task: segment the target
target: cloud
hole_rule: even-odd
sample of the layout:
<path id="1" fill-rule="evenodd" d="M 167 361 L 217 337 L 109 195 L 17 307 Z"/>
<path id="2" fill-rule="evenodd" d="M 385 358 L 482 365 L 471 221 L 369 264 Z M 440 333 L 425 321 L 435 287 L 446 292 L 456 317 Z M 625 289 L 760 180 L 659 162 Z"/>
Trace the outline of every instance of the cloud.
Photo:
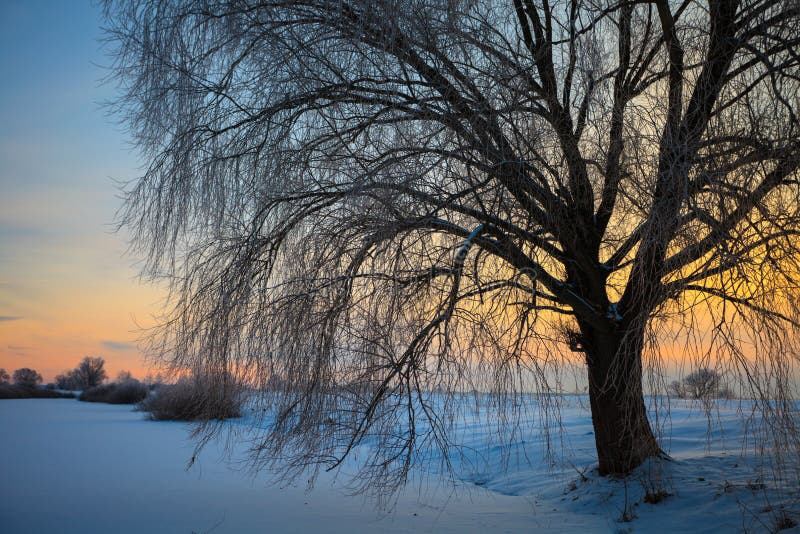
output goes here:
<path id="1" fill-rule="evenodd" d="M 133 345 L 128 343 L 108 340 L 105 340 L 100 344 L 104 347 L 110 350 L 119 351 L 135 350 L 137 348 Z"/>
<path id="2" fill-rule="evenodd" d="M 23 317 L 19 316 L 8 316 L 0 315 L 0 322 L 5 321 L 15 321 L 23 319 Z"/>

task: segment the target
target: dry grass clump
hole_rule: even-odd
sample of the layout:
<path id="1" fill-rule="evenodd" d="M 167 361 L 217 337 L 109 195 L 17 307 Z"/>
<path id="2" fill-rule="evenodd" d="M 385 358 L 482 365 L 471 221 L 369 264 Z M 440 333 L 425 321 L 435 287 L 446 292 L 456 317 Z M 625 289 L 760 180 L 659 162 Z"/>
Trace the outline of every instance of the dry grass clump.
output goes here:
<path id="1" fill-rule="evenodd" d="M 232 381 L 192 377 L 184 378 L 173 384 L 166 384 L 158 386 L 153 393 L 139 404 L 139 410 L 149 412 L 150 419 L 158 421 L 185 421 L 218 420 L 240 417 L 243 400 L 241 389 Z"/>

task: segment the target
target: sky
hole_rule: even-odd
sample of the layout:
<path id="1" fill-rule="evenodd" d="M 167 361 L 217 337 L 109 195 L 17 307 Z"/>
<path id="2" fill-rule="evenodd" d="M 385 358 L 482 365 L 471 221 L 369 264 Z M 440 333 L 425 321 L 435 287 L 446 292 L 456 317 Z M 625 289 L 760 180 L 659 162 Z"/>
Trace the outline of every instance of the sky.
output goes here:
<path id="1" fill-rule="evenodd" d="M 138 280 L 138 258 L 128 254 L 126 233 L 114 231 L 115 214 L 121 205 L 119 183 L 136 178 L 143 167 L 118 120 L 102 104 L 115 98 L 116 86 L 103 82 L 110 60 L 102 45 L 101 10 L 92 0 L 0 0 L 0 72 L 3 78 L 0 89 L 0 366 L 10 373 L 23 366 L 38 370 L 46 381 L 76 365 L 85 355 L 105 358 L 110 378 L 125 369 L 142 378 L 150 370 L 138 345 L 160 309 L 167 291 Z"/>
<path id="2" fill-rule="evenodd" d="M 115 86 L 101 83 L 110 62 L 101 42 L 101 9 L 88 0 L 0 0 L 0 71 L 4 80 L 0 87 L 0 333 L 0 367 L 10 372 L 24 366 L 38 370 L 46 381 L 77 364 L 85 356 L 103 356 L 110 378 L 125 369 L 140 377 L 147 373 L 147 364 L 137 344 L 159 310 L 164 290 L 138 280 L 137 258 L 127 253 L 127 235 L 114 231 L 115 214 L 121 204 L 118 182 L 135 178 L 142 168 L 118 120 L 109 115 L 102 103 L 114 98 Z"/>
<path id="3" fill-rule="evenodd" d="M 0 289 L 0 367 L 10 372 L 23 366 L 37 369 L 48 382 L 57 374 L 74 367 L 85 356 L 104 357 L 111 378 L 124 369 L 142 378 L 149 370 L 137 343 L 154 320 L 166 291 L 138 281 L 137 258 L 127 254 L 126 234 L 114 232 L 115 213 L 121 205 L 117 183 L 136 178 L 142 166 L 117 119 L 101 104 L 115 97 L 115 86 L 101 83 L 110 62 L 101 42 L 101 9 L 90 0 L 0 0 L 0 69 L 5 83 L 0 84 Z"/>

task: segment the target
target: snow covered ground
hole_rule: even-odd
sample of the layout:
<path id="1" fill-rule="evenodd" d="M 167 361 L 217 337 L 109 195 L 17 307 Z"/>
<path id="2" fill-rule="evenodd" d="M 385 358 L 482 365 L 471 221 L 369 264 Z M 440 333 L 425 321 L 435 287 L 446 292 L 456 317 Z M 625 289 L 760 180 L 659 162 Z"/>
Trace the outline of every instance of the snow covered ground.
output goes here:
<path id="1" fill-rule="evenodd" d="M 699 407 L 680 401 L 673 404 L 666 446 L 675 461 L 646 466 L 627 481 L 603 479 L 593 474 L 593 440 L 590 417 L 580 396 L 562 402 L 563 435 L 557 436 L 560 451 L 555 465 L 544 461 L 542 431 L 535 423 L 521 433 L 505 465 L 494 439 L 476 419 L 460 429 L 461 436 L 476 456 L 456 463 L 456 472 L 462 480 L 454 487 L 430 475 L 417 474 L 390 511 L 376 511 L 374 501 L 348 495 L 334 475 L 323 475 L 309 493 L 303 480 L 291 487 L 277 487 L 264 475 L 253 477 L 236 462 L 245 458 L 244 447 L 235 445 L 229 459 L 221 442 L 207 446 L 192 469 L 184 470 L 193 450 L 186 424 L 147 421 L 128 407 L 52 399 L 0 400 L 0 533 L 64 532 L 498 532 L 773 532 L 785 509 L 792 520 L 799 521 L 797 470 L 782 480 L 759 476 L 757 456 L 740 454 L 744 428 L 735 404 L 723 405 L 714 415 L 709 442 L 707 417 Z M 670 494 L 657 504 L 643 502 L 655 479 L 663 481 L 656 487 Z M 780 532 L 800 533 L 798 526 Z"/>

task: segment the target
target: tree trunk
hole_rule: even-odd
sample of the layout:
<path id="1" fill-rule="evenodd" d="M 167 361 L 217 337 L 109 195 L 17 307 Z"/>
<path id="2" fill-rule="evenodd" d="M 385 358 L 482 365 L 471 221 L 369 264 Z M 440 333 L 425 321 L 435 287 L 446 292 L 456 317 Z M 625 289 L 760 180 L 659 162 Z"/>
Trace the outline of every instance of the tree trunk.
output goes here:
<path id="1" fill-rule="evenodd" d="M 635 328 L 613 333 L 598 333 L 582 327 L 584 349 L 586 353 L 588 372 L 590 401 L 600 475 L 625 475 L 649 457 L 660 454 L 660 449 L 648 421 L 643 395 L 641 357 L 643 332 Z"/>

